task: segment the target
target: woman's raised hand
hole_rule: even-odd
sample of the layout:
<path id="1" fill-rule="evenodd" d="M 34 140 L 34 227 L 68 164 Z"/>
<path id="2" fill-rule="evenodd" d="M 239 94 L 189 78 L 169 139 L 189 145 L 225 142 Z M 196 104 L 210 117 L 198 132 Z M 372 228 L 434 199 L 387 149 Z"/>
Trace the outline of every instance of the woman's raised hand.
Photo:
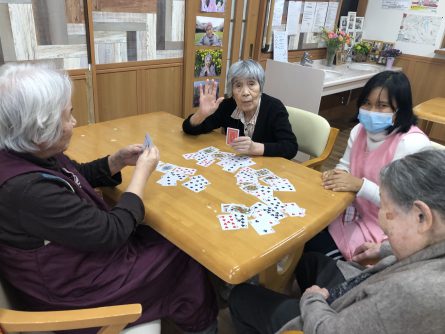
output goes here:
<path id="1" fill-rule="evenodd" d="M 207 79 L 204 86 L 200 85 L 200 102 L 199 109 L 198 113 L 199 113 L 205 118 L 213 114 L 217 109 L 222 101 L 223 101 L 224 97 L 216 98 L 217 94 L 217 90 L 218 84 L 215 80 L 211 80 Z"/>

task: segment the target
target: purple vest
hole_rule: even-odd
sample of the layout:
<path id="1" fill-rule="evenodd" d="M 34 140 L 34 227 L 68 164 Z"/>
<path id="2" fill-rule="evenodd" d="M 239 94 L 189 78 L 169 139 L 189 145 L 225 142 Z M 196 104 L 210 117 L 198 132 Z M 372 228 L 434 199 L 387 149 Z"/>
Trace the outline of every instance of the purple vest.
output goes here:
<path id="1" fill-rule="evenodd" d="M 49 174 L 64 180 L 64 181 L 68 183 L 78 196 L 90 202 L 94 203 L 97 207 L 108 211 L 109 209 L 108 205 L 97 194 L 87 181 L 76 169 L 73 163 L 62 153 L 55 156 L 58 164 L 61 168 L 64 168 L 74 174 L 80 182 L 80 188 L 72 179 L 60 172 L 42 167 L 18 156 L 3 150 L 0 150 L 0 186 L 8 180 L 19 175 L 35 172 L 40 172 L 44 174 Z"/>

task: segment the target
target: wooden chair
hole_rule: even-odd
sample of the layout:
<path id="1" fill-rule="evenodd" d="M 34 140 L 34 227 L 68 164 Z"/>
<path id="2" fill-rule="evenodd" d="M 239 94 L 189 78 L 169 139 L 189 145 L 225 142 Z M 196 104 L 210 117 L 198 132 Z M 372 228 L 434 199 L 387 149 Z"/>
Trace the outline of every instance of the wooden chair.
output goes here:
<path id="1" fill-rule="evenodd" d="M 160 320 L 140 325 L 123 330 L 128 324 L 137 320 L 141 316 L 142 308 L 140 304 L 132 304 L 83 309 L 63 311 L 49 311 L 41 312 L 12 310 L 11 308 L 16 305 L 13 294 L 8 283 L 0 281 L 0 334 L 4 333 L 19 332 L 45 332 L 40 334 L 50 334 L 54 331 L 73 329 L 94 328 L 101 328 L 97 333 L 104 334 L 138 334 L 143 333 L 147 334 L 160 333 Z"/>
<path id="2" fill-rule="evenodd" d="M 301 163 L 302 165 L 319 170 L 324 161 L 327 160 L 332 152 L 339 130 L 331 127 L 327 120 L 321 116 L 304 110 L 292 107 L 286 106 L 286 108 L 289 114 L 289 120 L 292 126 L 293 131 L 297 137 L 299 147 L 299 151 L 310 155 L 312 159 Z"/>
<path id="3" fill-rule="evenodd" d="M 423 102 L 414 107 L 413 110 L 416 116 L 420 119 L 426 122 L 425 131 L 426 134 L 429 135 L 431 131 L 433 123 L 437 123 L 440 124 L 445 125 L 445 97 L 437 97 Z"/>

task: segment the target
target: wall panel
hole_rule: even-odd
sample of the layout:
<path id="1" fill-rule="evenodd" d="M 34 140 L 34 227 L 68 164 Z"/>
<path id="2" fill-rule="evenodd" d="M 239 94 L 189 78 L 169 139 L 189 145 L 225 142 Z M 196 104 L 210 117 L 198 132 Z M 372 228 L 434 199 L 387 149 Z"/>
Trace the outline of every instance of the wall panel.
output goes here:
<path id="1" fill-rule="evenodd" d="M 106 72 L 98 71 L 97 76 L 98 108 L 97 112 L 99 121 L 104 121 L 129 116 L 135 115 L 138 113 L 137 92 L 137 70 L 128 70 L 126 71 Z"/>
<path id="2" fill-rule="evenodd" d="M 182 75 L 183 67 L 180 66 L 164 67 L 147 69 L 142 72 L 142 81 L 143 87 L 141 91 L 142 95 L 142 108 L 141 113 L 159 111 L 165 111 L 178 116 L 183 117 L 182 98 Z"/>
<path id="3" fill-rule="evenodd" d="M 86 78 L 76 79 L 72 78 L 73 88 L 72 100 L 72 104 L 74 109 L 73 114 L 77 121 L 77 126 L 88 125 L 88 95 Z"/>
<path id="4" fill-rule="evenodd" d="M 435 97 L 445 97 L 445 59 L 424 57 L 407 55 L 402 55 L 396 59 L 396 63 L 395 66 L 399 66 L 403 68 L 403 72 L 409 77 L 412 88 L 413 96 L 413 102 L 414 106 L 420 103 Z M 434 124 L 429 136 L 434 140 L 445 142 L 445 125 Z"/>

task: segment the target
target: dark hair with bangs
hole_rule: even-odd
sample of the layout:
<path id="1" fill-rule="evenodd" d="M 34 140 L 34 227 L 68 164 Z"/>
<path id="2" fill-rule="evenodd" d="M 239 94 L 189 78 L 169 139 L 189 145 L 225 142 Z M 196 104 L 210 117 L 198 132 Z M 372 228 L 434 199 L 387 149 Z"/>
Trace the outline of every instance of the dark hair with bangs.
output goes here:
<path id="1" fill-rule="evenodd" d="M 395 128 L 397 132 L 404 133 L 408 132 L 412 125 L 417 124 L 417 118 L 413 112 L 411 87 L 409 80 L 405 74 L 401 72 L 391 71 L 384 71 L 372 77 L 365 85 L 357 101 L 357 110 L 361 107 L 372 91 L 376 88 L 386 89 L 388 93 L 389 102 L 392 109 L 396 112 L 394 124 L 386 130 L 389 135 Z M 394 103 L 394 101 L 397 105 L 397 109 Z"/>

